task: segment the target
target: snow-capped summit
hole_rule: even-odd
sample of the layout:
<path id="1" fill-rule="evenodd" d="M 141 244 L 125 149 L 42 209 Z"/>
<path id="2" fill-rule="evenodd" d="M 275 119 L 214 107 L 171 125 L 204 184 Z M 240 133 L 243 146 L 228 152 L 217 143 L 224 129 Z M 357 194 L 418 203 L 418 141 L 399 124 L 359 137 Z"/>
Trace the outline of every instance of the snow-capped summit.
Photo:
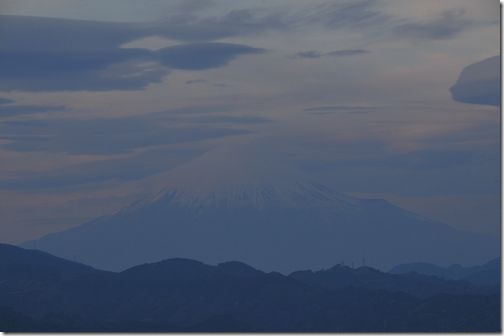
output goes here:
<path id="1" fill-rule="evenodd" d="M 180 206 L 200 207 L 205 206 L 249 207 L 264 208 L 281 204 L 300 207 L 317 206 L 346 207 L 355 205 L 356 199 L 340 193 L 336 192 L 313 180 L 284 161 L 279 160 L 273 153 L 250 146 L 227 146 L 212 150 L 198 158 L 174 169 L 166 176 L 163 182 L 165 187 L 147 202 L 153 202 L 163 198 L 166 202 L 176 203 Z"/>

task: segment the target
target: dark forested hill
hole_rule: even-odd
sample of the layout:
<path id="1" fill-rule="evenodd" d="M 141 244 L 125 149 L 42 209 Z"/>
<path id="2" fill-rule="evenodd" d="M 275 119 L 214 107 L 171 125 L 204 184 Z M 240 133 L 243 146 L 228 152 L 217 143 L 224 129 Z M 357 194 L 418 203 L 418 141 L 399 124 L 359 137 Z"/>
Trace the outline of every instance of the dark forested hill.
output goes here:
<path id="1" fill-rule="evenodd" d="M 434 277 L 415 274 L 400 275 L 386 273 L 367 267 L 355 269 L 339 266 L 317 272 L 307 271 L 295 272 L 288 276 L 274 272 L 266 273 L 239 262 L 230 262 L 212 266 L 188 259 L 170 259 L 156 263 L 140 265 L 119 273 L 99 271 L 89 267 L 54 257 L 48 254 L 0 244 L 0 331 L 113 331 L 117 332 L 180 331 L 194 332 L 227 331 L 353 332 L 408 331 L 479 331 L 500 331 L 500 293 L 486 287 L 459 281 L 448 281 Z"/>

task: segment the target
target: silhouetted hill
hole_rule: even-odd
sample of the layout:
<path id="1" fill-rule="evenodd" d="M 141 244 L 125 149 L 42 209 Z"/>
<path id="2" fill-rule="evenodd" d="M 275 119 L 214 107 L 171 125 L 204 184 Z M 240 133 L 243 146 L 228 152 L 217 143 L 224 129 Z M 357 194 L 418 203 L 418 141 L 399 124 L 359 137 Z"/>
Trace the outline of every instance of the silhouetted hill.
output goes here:
<path id="1" fill-rule="evenodd" d="M 428 263 L 411 263 L 398 265 L 390 270 L 390 273 L 398 274 L 415 273 L 435 276 L 441 278 L 451 280 L 463 280 L 477 285 L 500 286 L 501 280 L 500 274 L 501 272 L 501 263 L 500 258 L 495 258 L 487 263 L 480 265 L 469 267 L 465 267 L 455 264 L 447 267 L 443 267 Z"/>
<path id="2" fill-rule="evenodd" d="M 360 267 L 356 269 L 340 265 L 328 269 L 314 272 L 312 271 L 300 271 L 290 274 L 290 277 L 308 285 L 321 286 L 330 289 L 340 289 L 351 287 L 386 290 L 402 292 L 419 297 L 429 297 L 438 294 L 470 294 L 495 293 L 495 289 L 478 286 L 467 282 L 441 279 L 437 277 L 414 273 L 400 274 L 395 274 L 385 273 L 369 267 Z"/>
<path id="3" fill-rule="evenodd" d="M 91 267 L 81 264 L 63 259 L 38 250 L 28 250 L 6 244 L 0 244 L 0 272 L 4 281 L 22 280 L 33 281 L 47 281 L 74 276 L 96 271 Z"/>
<path id="4" fill-rule="evenodd" d="M 233 261 L 231 262 L 227 262 L 221 263 L 217 265 L 219 269 L 226 273 L 246 277 L 255 277 L 259 276 L 264 275 L 264 272 L 258 270 L 242 262 Z"/>
<path id="5" fill-rule="evenodd" d="M 500 331 L 500 300 L 498 294 L 489 295 L 487 289 L 420 275 L 391 275 L 369 268 L 351 269 L 339 266 L 320 272 L 295 272 L 288 277 L 276 272 L 265 273 L 240 262 L 228 262 L 213 266 L 187 259 L 170 259 L 155 263 L 140 265 L 118 273 L 100 271 L 35 251 L 28 251 L 10 246 L 1 246 L 0 251 L 0 265 L 5 265 L 0 274 L 0 330 L 10 331 L 117 332 L 166 332 L 170 331 L 189 332 L 264 332 L 269 331 L 304 332 L 455 331 Z M 36 273 L 17 272 L 23 266 L 37 264 Z M 447 282 L 457 289 L 444 294 Z M 51 281 L 46 281 L 47 277 L 38 277 L 37 272 L 51 275 Z M 21 277 L 17 278 L 7 274 L 11 271 Z"/>

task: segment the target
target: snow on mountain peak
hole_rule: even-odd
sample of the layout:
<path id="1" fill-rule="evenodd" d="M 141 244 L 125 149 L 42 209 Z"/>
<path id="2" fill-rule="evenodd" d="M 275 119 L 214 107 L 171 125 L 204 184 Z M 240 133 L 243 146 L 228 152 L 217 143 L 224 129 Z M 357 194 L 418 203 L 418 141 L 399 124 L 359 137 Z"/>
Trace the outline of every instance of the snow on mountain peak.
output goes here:
<path id="1" fill-rule="evenodd" d="M 359 201 L 351 197 L 338 193 L 323 185 L 314 181 L 288 163 L 280 160 L 271 153 L 261 151 L 257 148 L 243 147 L 225 147 L 213 150 L 190 162 L 175 169 L 167 176 L 166 185 L 160 193 L 149 202 L 155 202 L 160 200 L 174 202 L 188 206 L 218 205 L 223 206 L 253 206 L 257 208 L 263 208 L 269 205 L 304 206 L 351 206 Z"/>

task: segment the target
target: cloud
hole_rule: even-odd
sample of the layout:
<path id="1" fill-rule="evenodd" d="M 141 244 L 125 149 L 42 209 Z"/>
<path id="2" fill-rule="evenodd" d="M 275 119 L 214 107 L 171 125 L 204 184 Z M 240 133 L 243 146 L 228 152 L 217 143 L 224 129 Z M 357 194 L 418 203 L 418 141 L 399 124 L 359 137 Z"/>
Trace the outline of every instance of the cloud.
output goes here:
<path id="1" fill-rule="evenodd" d="M 82 185 L 102 183 L 111 181 L 118 182 L 124 182 L 138 180 L 171 169 L 192 159 L 204 153 L 204 151 L 199 149 L 184 149 L 162 148 L 149 150 L 124 158 L 113 158 L 87 163 L 79 164 L 46 172 L 26 174 L 15 178 L 0 180 L 0 188 L 7 190 L 36 190 L 59 189 L 65 187 L 73 187 Z"/>
<path id="2" fill-rule="evenodd" d="M 156 112 L 151 114 L 151 116 L 160 117 L 165 117 L 168 115 L 190 115 L 194 114 L 196 115 L 213 113 L 217 113 L 228 112 L 232 111 L 232 106 L 228 105 L 213 105 L 209 106 L 186 106 L 177 108 L 173 108 L 162 111 Z"/>
<path id="3" fill-rule="evenodd" d="M 47 35 L 38 36 L 40 32 L 28 38 L 28 45 L 12 43 L 0 46 L 0 62 L 4 65 L 0 69 L 0 90 L 46 91 L 87 90 L 98 91 L 120 89 L 125 90 L 140 89 L 153 82 L 158 82 L 168 73 L 168 69 L 152 62 L 152 58 L 147 50 L 133 49 L 122 49 L 113 45 L 104 46 L 104 40 L 110 39 L 105 28 L 101 36 L 98 31 L 93 41 L 88 41 L 89 36 L 83 34 L 82 45 L 75 45 L 75 42 L 67 45 L 60 45 L 52 41 L 66 41 L 70 34 L 80 32 L 72 29 L 73 21 L 69 22 L 67 29 L 61 23 L 61 31 L 57 31 L 51 36 L 48 29 Z M 3 30 L 3 35 L 12 35 L 18 37 L 18 32 L 8 25 Z M 45 26 L 38 27 L 32 26 L 33 30 L 44 31 Z M 81 40 L 81 36 L 75 34 L 74 40 Z M 44 40 L 36 40 L 37 36 Z"/>
<path id="4" fill-rule="evenodd" d="M 189 14 L 179 14 L 170 16 L 162 22 L 152 25 L 149 31 L 153 34 L 160 35 L 181 41 L 194 42 L 209 41 L 228 37 L 250 35 L 257 34 L 271 30 L 279 30 L 288 29 L 289 25 L 288 19 L 284 12 L 276 12 L 264 11 L 257 9 L 235 9 L 224 14 L 207 17 L 202 17 Z"/>
<path id="5" fill-rule="evenodd" d="M 96 91 L 119 90 L 140 90 L 152 83 L 158 83 L 170 72 L 166 67 L 162 67 L 157 64 L 145 64 L 135 61 L 119 63 L 111 63 L 102 69 L 93 69 L 85 67 L 79 67 L 76 63 L 74 68 L 69 67 L 56 69 L 52 75 L 48 75 L 37 71 L 31 72 L 26 72 L 25 64 L 19 61 L 14 61 L 13 67 L 9 75 L 2 75 L 0 82 L 0 90 L 5 91 L 17 90 L 24 91 Z M 65 61 L 72 59 L 70 55 L 59 54 L 55 59 L 61 59 L 68 57 Z M 38 63 L 42 69 L 45 64 Z M 33 53 L 35 59 L 38 56 Z"/>
<path id="6" fill-rule="evenodd" d="M 218 14 L 202 16 L 200 10 L 211 5 L 210 1 L 185 1 L 168 12 L 163 20 L 150 23 L 108 22 L 54 18 L 30 17 L 7 15 L 0 16 L 0 38 L 8 49 L 16 48 L 29 49 L 34 47 L 38 49 L 45 48 L 49 50 L 103 48 L 119 45 L 149 36 L 160 36 L 182 42 L 198 43 L 239 36 L 255 35 L 274 30 L 288 30 L 304 25 L 321 24 L 332 28 L 359 27 L 376 22 L 386 16 L 376 9 L 374 0 L 351 0 L 312 5 L 294 6 L 290 8 L 281 8 L 268 6 L 227 10 Z M 16 30 L 16 38 L 8 32 Z"/>
<path id="7" fill-rule="evenodd" d="M 115 90 L 136 90 L 141 89 L 152 83 L 158 83 L 171 69 L 194 70 L 203 70 L 225 66 L 240 55 L 260 53 L 264 50 L 236 44 L 207 42 L 207 43 L 184 44 L 153 51 L 141 49 L 123 49 L 91 51 L 29 51 L 4 52 L 0 54 L 0 63 L 5 64 L 0 70 L 0 90 L 51 91 L 85 90 L 92 91 Z"/>
<path id="8" fill-rule="evenodd" d="M 146 36 L 144 24 L 103 22 L 95 21 L 20 16 L 0 15 L 0 48 L 1 52 L 12 51 L 26 52 L 45 51 L 59 52 L 64 51 L 103 51 L 112 49 L 132 40 Z"/>
<path id="9" fill-rule="evenodd" d="M 215 6 L 215 1 L 213 0 L 181 0 L 174 8 L 174 10 L 180 12 L 184 12 L 189 13 L 198 11 L 209 8 Z"/>
<path id="10" fill-rule="evenodd" d="M 97 119 L 81 120 L 67 119 L 45 120 L 35 120 L 19 122 L 4 122 L 0 124 L 0 139 L 9 141 L 2 148 L 14 151 L 43 152 L 69 154 L 116 154 L 130 152 L 135 149 L 171 144 L 193 142 L 222 137 L 249 133 L 248 131 L 240 129 L 221 127 L 189 125 L 176 127 L 160 125 L 155 119 L 131 117 L 119 119 Z"/>
<path id="11" fill-rule="evenodd" d="M 341 29 L 368 30 L 371 38 L 377 30 L 382 37 L 395 38 L 399 35 L 409 38 L 443 39 L 455 36 L 463 30 L 472 26 L 462 11 L 446 11 L 436 20 L 413 22 L 395 17 L 384 12 L 375 0 L 352 0 L 293 6 L 289 9 L 273 6 L 228 10 L 219 14 L 194 10 L 209 6 L 200 0 L 181 5 L 180 10 L 172 11 L 163 21 L 144 23 L 105 22 L 51 18 L 0 15 L 0 91 L 75 91 L 140 90 L 153 83 L 158 83 L 174 69 L 183 70 L 203 70 L 226 66 L 239 56 L 261 54 L 266 50 L 251 46 L 215 41 L 221 39 L 240 36 L 258 35 L 272 30 L 285 32 L 296 31 L 315 26 L 331 30 Z M 175 41 L 180 44 L 154 51 L 146 49 L 121 47 L 131 42 L 154 36 Z M 367 54 L 367 49 L 347 49 L 323 53 L 316 51 L 299 52 L 296 56 L 303 58 L 336 57 L 347 57 Z"/>
<path id="12" fill-rule="evenodd" d="M 358 29 L 366 28 L 371 26 L 382 25 L 390 20 L 390 16 L 377 9 L 377 1 L 373 0 L 354 0 L 350 1 L 331 1 L 305 9 L 297 14 L 295 19 L 303 24 L 311 24 L 322 25 L 328 28 L 335 29 L 347 28 Z"/>
<path id="13" fill-rule="evenodd" d="M 323 54 L 319 52 L 311 50 L 312 51 L 309 51 L 299 52 L 294 55 L 295 58 L 319 58 L 323 56 Z"/>
<path id="14" fill-rule="evenodd" d="M 205 83 L 208 81 L 204 79 L 196 79 L 194 80 L 190 80 L 186 81 L 187 86 L 188 85 L 197 84 Z"/>
<path id="15" fill-rule="evenodd" d="M 223 83 L 213 83 L 207 80 L 203 79 L 194 79 L 196 80 L 192 80 L 186 81 L 186 85 L 201 84 L 207 83 L 212 86 L 224 88 L 225 87 L 229 87 L 230 85 Z"/>
<path id="16" fill-rule="evenodd" d="M 459 102 L 471 104 L 489 105 L 499 107 L 501 100 L 500 56 L 495 56 L 474 64 L 467 66 L 462 72 L 454 86 L 450 89 L 454 100 Z"/>
<path id="17" fill-rule="evenodd" d="M 323 178 L 330 178 L 331 183 L 341 192 L 384 193 L 390 193 L 398 195 L 436 196 L 486 194 L 499 192 L 499 178 L 500 174 L 499 165 L 499 144 L 477 148 L 467 149 L 433 148 L 402 153 L 392 152 L 378 142 L 368 140 L 351 143 L 332 144 L 320 150 L 316 159 L 305 159 L 300 165 L 305 172 Z M 435 146 L 440 147 L 439 141 Z"/>
<path id="18" fill-rule="evenodd" d="M 360 49 L 348 49 L 346 50 L 338 50 L 326 53 L 327 56 L 338 57 L 342 57 L 359 55 L 368 54 L 369 52 L 368 50 Z"/>
<path id="19" fill-rule="evenodd" d="M 155 51 L 136 48 L 121 48 L 121 45 L 139 38 L 154 35 L 169 35 L 165 23 L 146 24 L 98 22 L 47 18 L 34 18 L 14 16 L 0 16 L 0 64 L 0 90 L 5 91 L 15 90 L 30 91 L 64 91 L 83 90 L 94 91 L 117 90 L 139 90 L 152 83 L 159 83 L 172 69 L 193 70 L 204 70 L 224 66 L 241 55 L 261 53 L 265 50 L 242 45 L 229 43 L 209 42 L 184 43 Z"/>
<path id="20" fill-rule="evenodd" d="M 345 57 L 361 55 L 369 53 L 369 51 L 368 50 L 360 49 L 347 49 L 343 50 L 337 50 L 325 53 L 319 52 L 314 50 L 301 52 L 295 54 L 293 58 L 309 58 L 307 59 L 315 58 L 319 58 L 328 56 L 331 57 Z"/>
<path id="21" fill-rule="evenodd" d="M 215 83 L 213 84 L 212 85 L 212 86 L 217 87 L 223 88 L 230 87 L 230 85 L 229 84 L 221 83 Z"/>
<path id="22" fill-rule="evenodd" d="M 6 104 L 10 104 L 15 102 L 16 101 L 6 98 L 0 97 L 0 105 Z"/>
<path id="23" fill-rule="evenodd" d="M 5 105 L 1 104 L 0 107 L 0 118 L 4 117 L 8 117 L 22 115 L 43 113 L 66 110 L 63 106 L 39 105 Z"/>
<path id="24" fill-rule="evenodd" d="M 363 106 L 347 106 L 342 105 L 338 106 L 323 106 L 308 108 L 304 109 L 304 112 L 314 115 L 328 115 L 344 113 L 351 114 L 369 113 L 379 110 L 375 107 Z"/>
<path id="25" fill-rule="evenodd" d="M 256 54 L 263 53 L 265 49 L 253 48 L 248 46 L 228 43 L 207 42 L 205 43 L 195 43 L 179 45 L 162 49 L 155 52 L 156 57 L 164 64 L 170 68 L 188 70 L 201 70 L 219 67 L 226 65 L 238 56 L 248 54 Z"/>
<path id="26" fill-rule="evenodd" d="M 239 116 L 222 114 L 222 112 L 228 112 L 232 110 L 232 106 L 217 106 L 204 107 L 198 106 L 191 106 L 180 108 L 176 108 L 158 112 L 152 113 L 147 117 L 154 118 L 158 121 L 174 123 L 205 124 L 232 124 L 236 125 L 255 124 L 260 124 L 272 122 L 272 119 L 250 115 L 245 115 Z"/>
<path id="27" fill-rule="evenodd" d="M 23 115 L 35 114 L 66 110 L 64 106 L 42 105 L 27 105 L 15 104 L 15 101 L 10 99 L 0 97 L 0 118 L 5 117 L 9 117 Z"/>
<path id="28" fill-rule="evenodd" d="M 195 124 L 243 124 L 261 124 L 271 122 L 271 120 L 266 118 L 253 116 L 231 116 L 220 115 L 216 116 L 210 116 L 188 117 L 182 118 L 172 119 L 173 121 L 182 122 L 187 122 Z"/>
<path id="29" fill-rule="evenodd" d="M 409 38 L 432 39 L 448 39 L 456 36 L 472 25 L 471 21 L 464 18 L 465 11 L 461 10 L 443 12 L 439 18 L 426 22 L 410 22 L 398 25 L 393 29 L 397 34 L 403 37 Z"/>
<path id="30" fill-rule="evenodd" d="M 411 15 L 413 7 L 406 5 L 404 11 L 387 11 L 387 1 L 367 0 L 357 0 L 353 1 L 333 1 L 314 6 L 309 6 L 292 16 L 288 26 L 292 28 L 304 25 L 316 25 L 335 30 L 340 29 L 365 30 L 371 38 L 379 36 L 386 39 L 397 39 L 398 36 L 410 39 L 447 39 L 455 37 L 464 31 L 475 27 L 496 24 L 496 20 L 488 20 L 476 19 L 470 15 L 475 11 L 466 5 L 457 9 L 441 10 L 445 8 L 454 8 L 453 4 L 449 7 L 426 3 L 425 7 L 429 8 L 428 13 L 436 13 L 437 17 L 430 19 L 414 19 Z M 422 18 L 422 14 L 416 16 Z M 397 6 L 394 1 L 392 5 Z M 479 9 L 483 6 L 477 5 Z"/>
<path id="31" fill-rule="evenodd" d="M 121 118 L 100 118 L 80 120 L 76 119 L 42 119 L 22 121 L 8 121 L 0 122 L 0 139 L 8 141 L 0 147 L 14 151 L 42 152 L 68 154 L 114 154 L 127 153 L 137 149 L 163 145 L 201 141 L 210 139 L 251 133 L 247 129 L 236 128 L 242 125 L 251 125 L 269 123 L 271 119 L 255 116 L 239 116 L 222 114 L 222 112 L 229 111 L 230 107 L 217 106 L 201 107 L 193 107 L 189 106 L 138 116 L 133 116 Z"/>
<path id="32" fill-rule="evenodd" d="M 465 165 L 470 165 L 478 161 L 478 153 L 467 150 L 436 150 L 430 149 L 428 150 L 421 150 L 391 155 L 379 158 L 356 160 L 344 163 L 354 167 L 361 166 L 371 166 L 375 168 L 382 168 L 394 170 L 424 170 L 445 169 L 454 168 Z"/>

